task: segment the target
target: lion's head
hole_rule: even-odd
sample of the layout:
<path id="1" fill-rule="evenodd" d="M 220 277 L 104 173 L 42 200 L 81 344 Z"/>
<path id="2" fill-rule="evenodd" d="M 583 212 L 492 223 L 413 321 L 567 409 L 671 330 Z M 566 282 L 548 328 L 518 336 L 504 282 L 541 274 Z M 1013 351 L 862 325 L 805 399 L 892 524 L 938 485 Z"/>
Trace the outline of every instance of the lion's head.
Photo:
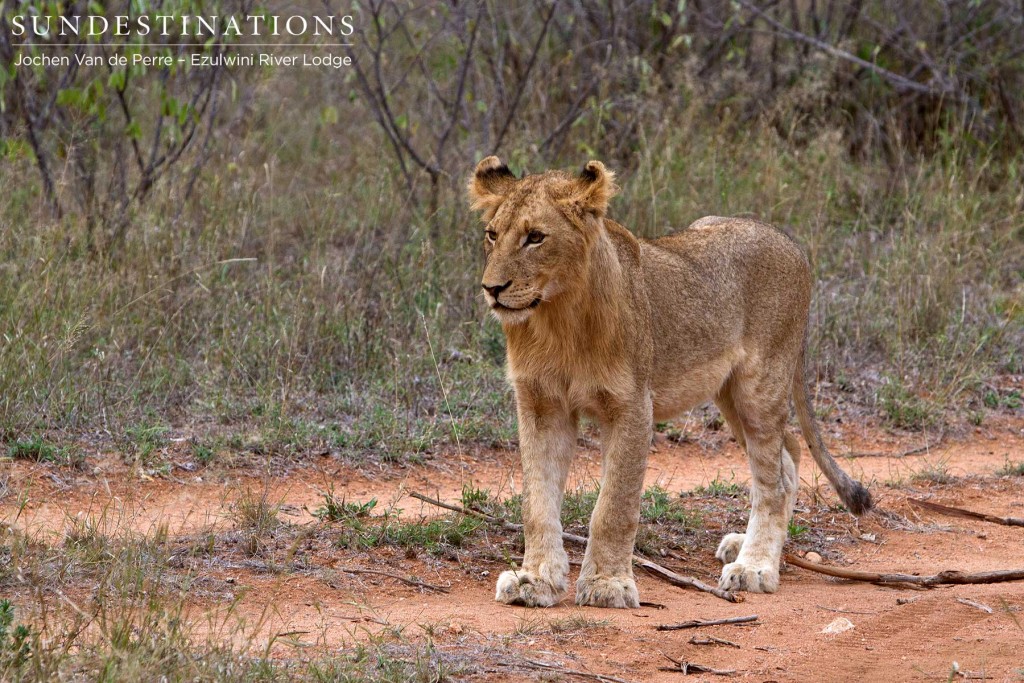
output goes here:
<path id="1" fill-rule="evenodd" d="M 589 161 L 578 176 L 555 170 L 518 179 L 496 156 L 490 156 L 478 164 L 468 186 L 472 207 L 480 212 L 485 225 L 484 237 L 486 260 L 481 283 L 485 298 L 495 316 L 504 324 L 524 323 L 534 310 L 568 291 L 575 291 L 586 270 L 591 248 L 597 236 L 610 199 L 615 193 L 614 174 L 598 161 Z"/>

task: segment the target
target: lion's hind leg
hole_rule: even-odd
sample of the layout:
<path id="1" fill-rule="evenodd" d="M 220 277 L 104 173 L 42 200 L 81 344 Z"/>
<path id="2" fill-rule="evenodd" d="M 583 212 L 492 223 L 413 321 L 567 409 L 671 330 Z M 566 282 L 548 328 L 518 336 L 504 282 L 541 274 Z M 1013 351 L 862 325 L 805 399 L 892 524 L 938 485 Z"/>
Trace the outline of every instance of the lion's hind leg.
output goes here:
<path id="1" fill-rule="evenodd" d="M 734 380 L 730 377 L 723 385 L 720 390 L 714 401 L 725 421 L 728 425 L 737 443 L 741 449 L 745 449 L 746 443 L 742 422 L 736 407 L 732 393 Z"/>
<path id="2" fill-rule="evenodd" d="M 734 379 L 729 378 L 722 386 L 714 401 L 740 448 L 746 450 L 746 441 L 742 423 L 735 405 L 732 393 Z M 734 562 L 744 542 L 746 536 L 742 533 L 730 533 L 723 537 L 715 553 L 716 558 L 723 564 L 728 564 Z"/>
<path id="3" fill-rule="evenodd" d="M 734 386 L 733 397 L 746 440 L 747 452 L 752 474 L 751 489 L 752 508 L 746 531 L 738 552 L 723 568 L 719 586 L 728 590 L 746 590 L 754 592 L 776 592 L 779 584 L 779 565 L 788 524 L 798 486 L 797 468 L 799 449 L 794 438 L 784 430 L 789 410 L 789 390 L 781 380 L 773 381 L 774 374 L 780 377 L 785 373 L 781 371 L 773 373 L 762 372 Z M 727 536 L 717 554 L 722 561 L 729 560 L 738 538 Z"/>

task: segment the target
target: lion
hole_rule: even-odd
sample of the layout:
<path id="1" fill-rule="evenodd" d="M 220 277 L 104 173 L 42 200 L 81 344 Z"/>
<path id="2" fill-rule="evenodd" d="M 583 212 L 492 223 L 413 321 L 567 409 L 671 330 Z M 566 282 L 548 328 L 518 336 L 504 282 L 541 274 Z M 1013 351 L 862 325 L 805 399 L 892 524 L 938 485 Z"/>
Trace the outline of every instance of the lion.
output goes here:
<path id="1" fill-rule="evenodd" d="M 640 602 L 631 564 L 653 423 L 676 417 L 708 400 L 714 400 L 739 445 L 746 450 L 752 473 L 752 508 L 745 533 L 730 533 L 722 539 L 715 556 L 724 564 L 719 584 L 722 589 L 772 593 L 778 589 L 781 554 L 798 487 L 799 443 L 786 429 L 791 401 L 813 457 L 849 511 L 860 516 L 873 506 L 869 491 L 845 473 L 828 453 L 816 424 L 803 373 L 812 281 L 808 260 L 796 243 L 775 228 L 753 219 L 707 216 L 676 233 L 651 241 L 640 239 L 605 215 L 616 190 L 613 173 L 599 161 L 589 161 L 578 175 L 556 170 L 518 178 L 494 155 L 480 161 L 467 185 L 472 205 L 484 222 L 485 265 L 481 283 L 487 304 L 502 326 L 507 342 L 507 374 L 515 393 L 523 474 L 524 559 L 521 568 L 503 572 L 497 580 L 496 601 L 540 607 L 557 605 L 567 593 L 569 564 L 562 540 L 560 511 L 581 415 L 591 417 L 601 426 L 603 459 L 600 493 L 589 524 L 590 533 L 576 589 L 577 605 L 636 609 Z"/>

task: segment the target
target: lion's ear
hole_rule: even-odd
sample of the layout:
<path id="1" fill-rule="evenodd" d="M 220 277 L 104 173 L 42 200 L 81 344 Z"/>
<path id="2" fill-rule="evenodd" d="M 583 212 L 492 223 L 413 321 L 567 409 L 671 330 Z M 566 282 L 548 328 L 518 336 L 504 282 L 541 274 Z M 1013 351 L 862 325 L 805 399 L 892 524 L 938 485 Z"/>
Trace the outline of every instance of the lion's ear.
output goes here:
<path id="1" fill-rule="evenodd" d="M 591 160 L 584 167 L 578 176 L 573 179 L 568 200 L 582 210 L 598 218 L 603 217 L 606 213 L 610 199 L 618 192 L 618 188 L 615 184 L 615 174 L 606 168 L 601 161 Z"/>
<path id="2" fill-rule="evenodd" d="M 501 204 L 512 190 L 517 180 L 516 176 L 508 168 L 497 156 L 490 156 L 479 162 L 468 184 L 468 191 L 472 209 L 481 211 L 485 222 L 491 219 Z"/>

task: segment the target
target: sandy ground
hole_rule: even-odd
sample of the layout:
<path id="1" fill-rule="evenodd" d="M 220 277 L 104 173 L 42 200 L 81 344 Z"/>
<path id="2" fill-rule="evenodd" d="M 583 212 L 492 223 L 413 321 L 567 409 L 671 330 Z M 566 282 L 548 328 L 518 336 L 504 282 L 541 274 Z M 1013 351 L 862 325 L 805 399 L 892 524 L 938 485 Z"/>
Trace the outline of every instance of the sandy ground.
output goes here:
<path id="1" fill-rule="evenodd" d="M 298 575 L 213 563 L 196 571 L 206 585 L 221 588 L 196 592 L 188 613 L 210 633 L 238 633 L 235 620 L 244 620 L 257 647 L 274 635 L 274 656 L 307 657 L 389 637 L 407 644 L 429 639 L 442 657 L 450 652 L 457 680 L 552 680 L 556 673 L 580 680 L 600 674 L 628 681 L 679 681 L 684 674 L 658 670 L 676 660 L 736 672 L 733 679 L 757 681 L 947 681 L 956 661 L 958 680 L 1024 681 L 1024 582 L 911 590 L 840 581 L 786 566 L 778 594 L 746 596 L 736 605 L 706 594 L 678 589 L 638 571 L 641 600 L 664 606 L 625 610 L 577 608 L 571 598 L 548 610 L 503 606 L 493 601 L 493 582 L 504 563 L 472 551 L 450 559 L 383 548 L 332 552 L 311 560 L 319 570 Z M 251 471 L 193 472 L 175 468 L 170 477 L 150 478 L 128 473 L 115 456 L 97 459 L 90 471 L 76 474 L 21 462 L 6 464 L 7 493 L 0 504 L 0 522 L 56 543 L 78 520 L 89 518 L 108 533 L 140 532 L 165 524 L 172 537 L 232 529 L 232 508 L 243 491 L 263 491 L 279 506 L 282 520 L 308 526 L 328 484 L 349 501 L 376 500 L 403 509 L 403 517 L 434 516 L 441 512 L 407 496 L 413 490 L 454 502 L 467 482 L 502 496 L 519 491 L 518 455 L 510 450 L 439 454 L 423 466 L 353 469 L 329 457 L 260 477 Z M 864 570 L 930 574 L 949 568 L 967 571 L 1024 568 L 1024 529 L 938 516 L 911 508 L 906 499 L 916 497 L 998 515 L 1024 517 L 1024 478 L 994 475 L 1008 461 L 1024 461 L 1024 423 L 1009 420 L 934 445 L 921 435 L 899 436 L 850 427 L 828 436 L 836 453 L 860 453 L 843 466 L 870 486 L 881 510 L 860 520 L 835 511 L 818 549 L 828 563 Z M 674 493 L 716 480 L 747 482 L 749 475 L 744 456 L 732 441 L 720 437 L 709 442 L 657 443 L 650 456 L 648 480 Z M 714 584 L 719 568 L 712 555 L 719 530 L 691 556 L 664 557 L 663 564 Z M 592 444 L 581 445 L 570 485 L 587 486 L 598 478 L 601 457 Z M 803 465 L 800 506 L 813 506 L 833 496 L 813 466 Z M 661 632 L 656 625 L 757 614 L 756 623 Z M 345 573 L 350 566 L 409 576 L 450 591 L 445 594 L 412 586 L 382 575 Z M 823 632 L 835 619 L 848 619 L 854 628 L 836 634 Z M 714 674 L 692 674 L 684 680 L 721 680 Z M 218 590 L 236 600 L 229 611 Z M 732 643 L 698 644 L 712 636 Z"/>

